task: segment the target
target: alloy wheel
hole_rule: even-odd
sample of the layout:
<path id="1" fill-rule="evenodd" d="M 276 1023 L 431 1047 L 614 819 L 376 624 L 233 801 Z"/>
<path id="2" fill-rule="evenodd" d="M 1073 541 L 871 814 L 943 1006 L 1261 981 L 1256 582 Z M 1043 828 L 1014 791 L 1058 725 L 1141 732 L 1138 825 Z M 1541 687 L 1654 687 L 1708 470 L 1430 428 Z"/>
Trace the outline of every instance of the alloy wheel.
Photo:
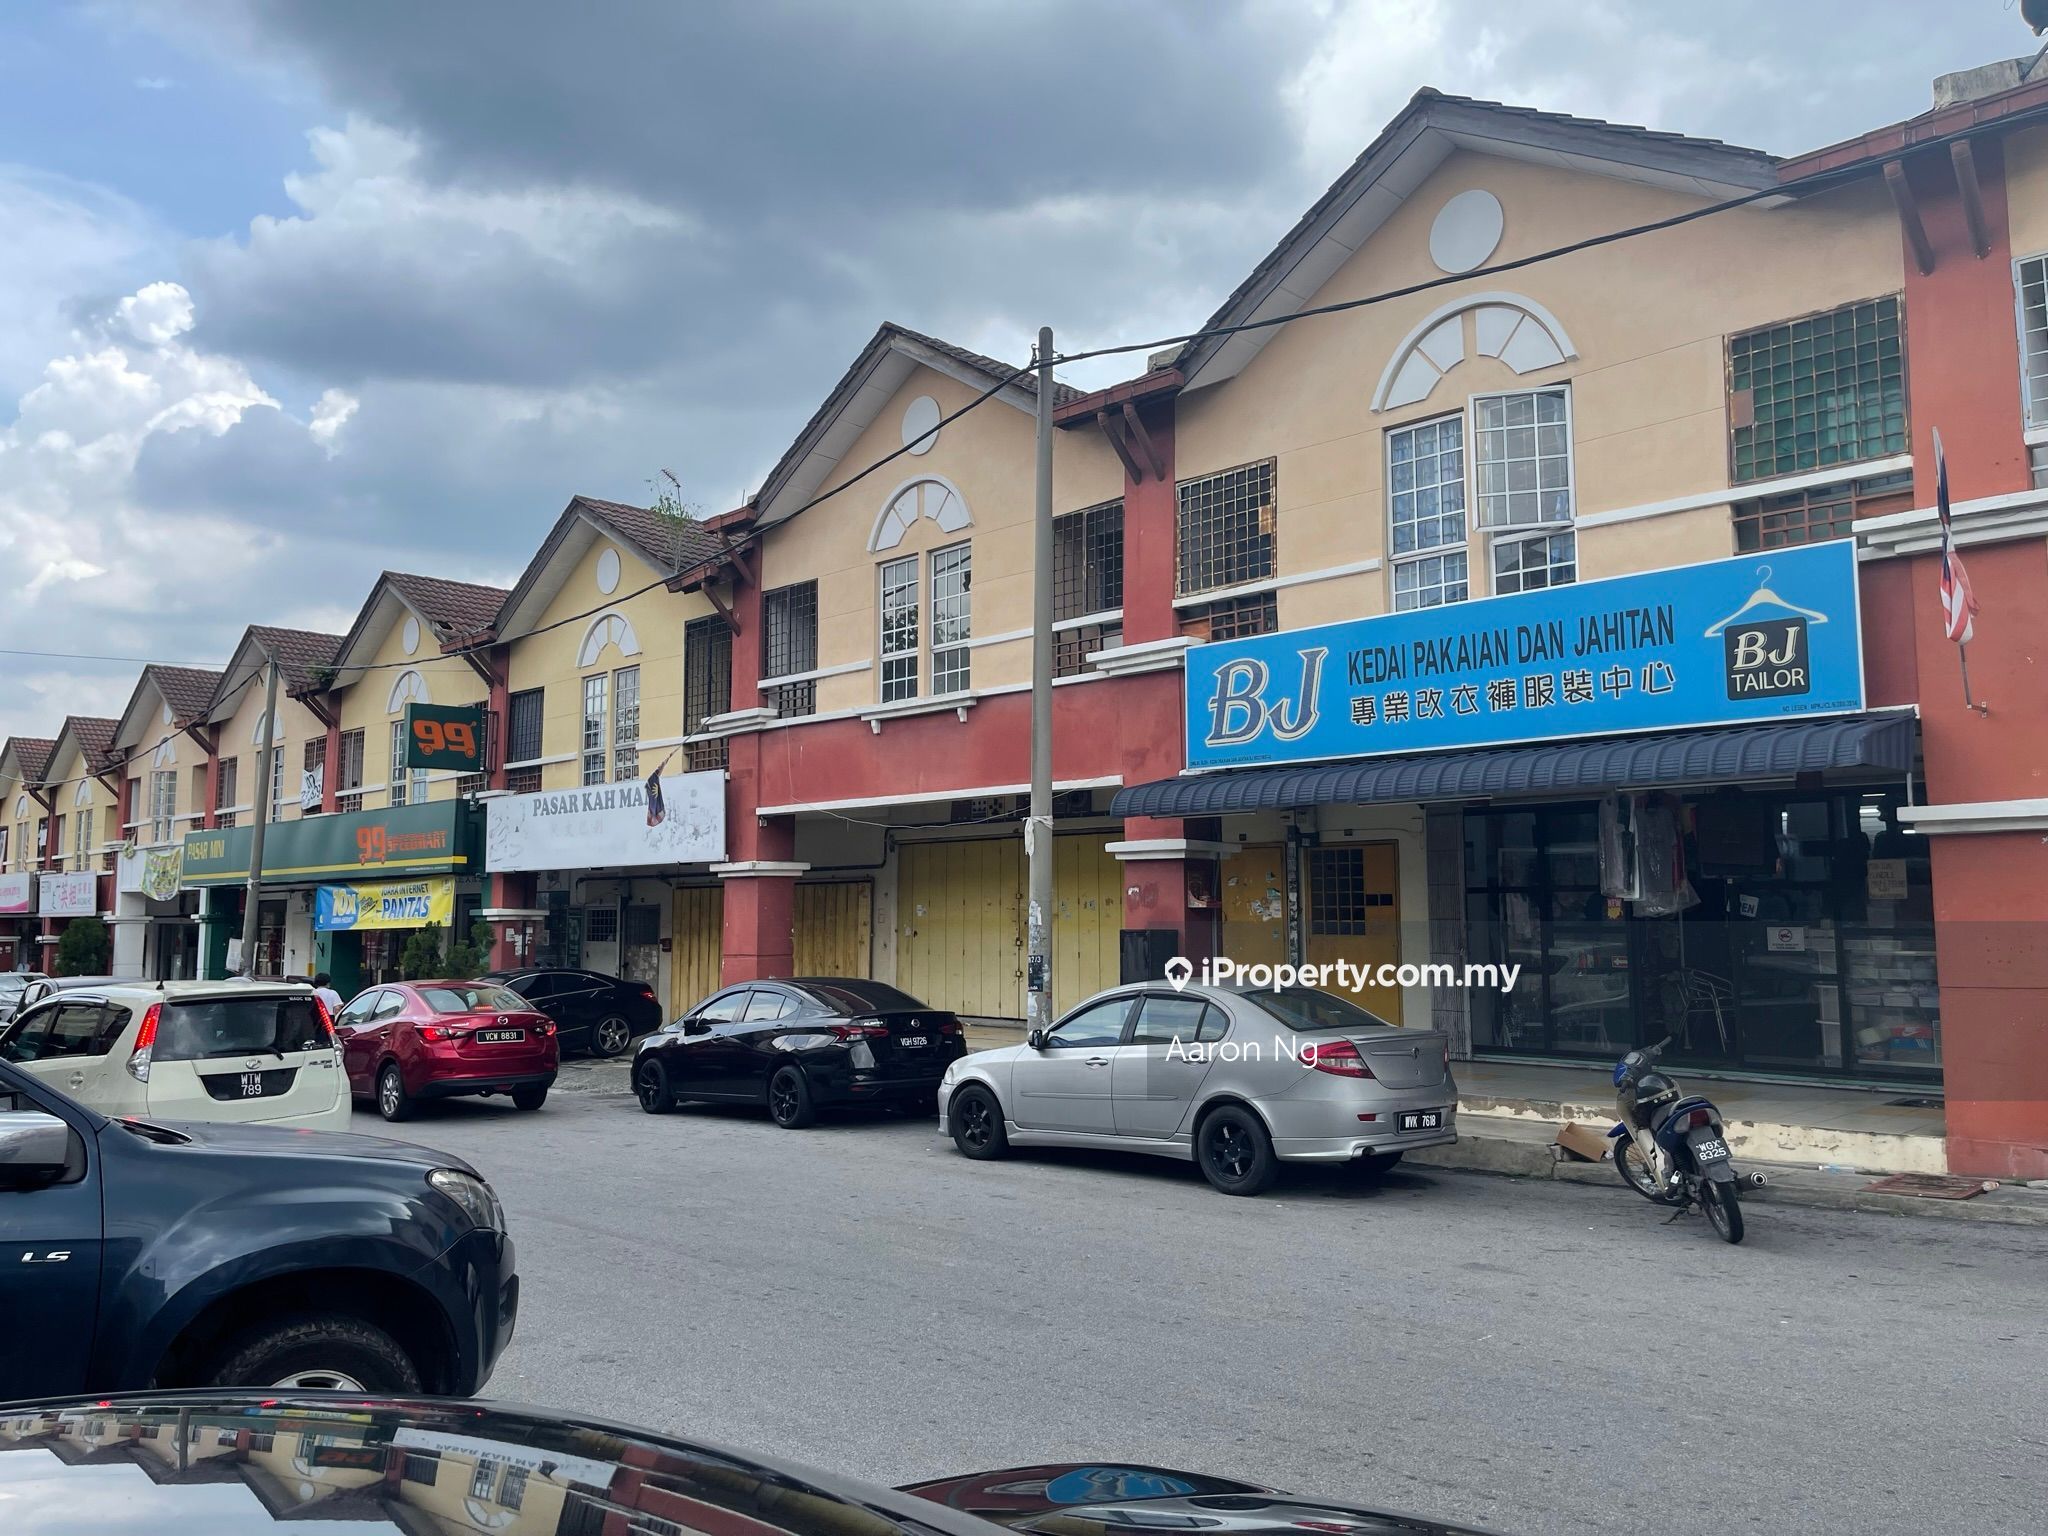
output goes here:
<path id="1" fill-rule="evenodd" d="M 630 1028 L 624 1019 L 609 1016 L 598 1024 L 593 1036 L 593 1043 L 597 1054 L 607 1057 L 614 1056 L 624 1050 L 631 1038 Z"/>
<path id="2" fill-rule="evenodd" d="M 1211 1159 L 1217 1170 L 1230 1179 L 1242 1179 L 1249 1171 L 1254 1159 L 1254 1150 L 1250 1136 L 1242 1126 L 1225 1120 L 1213 1127 L 1209 1134 Z"/>
<path id="3" fill-rule="evenodd" d="M 379 1102 L 382 1113 L 388 1117 L 396 1114 L 399 1106 L 402 1085 L 396 1073 L 387 1071 L 380 1081 L 379 1088 Z"/>
<path id="4" fill-rule="evenodd" d="M 988 1103 L 978 1095 L 967 1097 L 960 1107 L 962 1126 L 962 1135 L 969 1145 L 977 1149 L 987 1146 L 992 1135 L 992 1117 Z"/>
<path id="5" fill-rule="evenodd" d="M 635 1076 L 635 1090 L 642 1107 L 650 1112 L 660 1108 L 665 1092 L 658 1066 L 651 1061 L 643 1064 Z"/>
<path id="6" fill-rule="evenodd" d="M 770 1107 L 773 1117 L 779 1122 L 786 1122 L 796 1115 L 798 1102 L 798 1090 L 794 1081 L 779 1075 L 770 1087 Z"/>

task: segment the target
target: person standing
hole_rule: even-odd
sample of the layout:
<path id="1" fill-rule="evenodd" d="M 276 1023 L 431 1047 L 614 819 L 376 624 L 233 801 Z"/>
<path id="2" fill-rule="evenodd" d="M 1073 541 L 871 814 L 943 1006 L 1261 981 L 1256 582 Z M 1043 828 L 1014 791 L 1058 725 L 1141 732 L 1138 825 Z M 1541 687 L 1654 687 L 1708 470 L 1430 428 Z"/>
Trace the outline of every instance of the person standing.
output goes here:
<path id="1" fill-rule="evenodd" d="M 338 992 L 332 986 L 330 973 L 320 972 L 313 977 L 313 986 L 317 997 L 321 999 L 327 1010 L 330 1019 L 337 1017 L 342 1007 L 342 1000 Z"/>

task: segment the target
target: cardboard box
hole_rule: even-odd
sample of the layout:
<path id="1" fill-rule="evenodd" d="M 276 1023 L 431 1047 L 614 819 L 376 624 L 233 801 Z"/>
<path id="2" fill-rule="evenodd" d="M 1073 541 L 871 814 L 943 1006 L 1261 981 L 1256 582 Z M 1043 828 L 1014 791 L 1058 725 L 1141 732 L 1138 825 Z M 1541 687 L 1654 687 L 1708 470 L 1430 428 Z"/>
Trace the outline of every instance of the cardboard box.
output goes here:
<path id="1" fill-rule="evenodd" d="M 1567 1121 L 1561 1128 L 1554 1143 L 1572 1159 L 1591 1162 L 1602 1161 L 1610 1155 L 1611 1145 L 1605 1132 Z"/>

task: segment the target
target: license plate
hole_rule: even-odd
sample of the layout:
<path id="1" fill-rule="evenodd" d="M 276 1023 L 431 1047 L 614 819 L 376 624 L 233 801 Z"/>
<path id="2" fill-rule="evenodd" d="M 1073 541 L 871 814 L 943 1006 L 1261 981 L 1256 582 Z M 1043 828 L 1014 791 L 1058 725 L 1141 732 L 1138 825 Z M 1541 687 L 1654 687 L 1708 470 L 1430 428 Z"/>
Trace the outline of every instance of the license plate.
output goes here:
<path id="1" fill-rule="evenodd" d="M 488 1043 L 515 1042 L 524 1039 L 524 1031 L 520 1029 L 493 1029 L 478 1032 L 478 1040 Z"/>
<path id="2" fill-rule="evenodd" d="M 257 1072 L 240 1074 L 240 1096 L 245 1099 L 265 1096 L 264 1074 Z"/>
<path id="3" fill-rule="evenodd" d="M 1402 1113 L 1399 1118 L 1399 1131 L 1441 1130 L 1443 1124 L 1443 1111 L 1439 1110 Z"/>
<path id="4" fill-rule="evenodd" d="M 1696 1160 L 1702 1164 L 1727 1160 L 1732 1155 L 1724 1140 L 1716 1139 L 1708 1139 L 1696 1143 L 1692 1148 Z"/>
<path id="5" fill-rule="evenodd" d="M 924 1035 L 901 1037 L 896 1043 L 903 1048 L 922 1048 L 928 1044 L 928 1037 Z"/>

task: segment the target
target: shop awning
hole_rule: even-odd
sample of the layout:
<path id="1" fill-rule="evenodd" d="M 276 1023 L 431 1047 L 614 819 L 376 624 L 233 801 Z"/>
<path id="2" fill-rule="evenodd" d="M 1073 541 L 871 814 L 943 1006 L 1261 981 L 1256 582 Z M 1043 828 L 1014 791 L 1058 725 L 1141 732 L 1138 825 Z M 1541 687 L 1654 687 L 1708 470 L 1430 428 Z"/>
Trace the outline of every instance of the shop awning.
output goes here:
<path id="1" fill-rule="evenodd" d="M 1176 778 L 1123 788 L 1112 801 L 1112 815 L 1181 818 L 1328 804 L 1413 803 L 1547 793 L 1577 793 L 1636 787 L 1731 783 L 1831 770 L 1907 773 L 1913 765 L 1915 720 L 1909 714 L 1889 712 L 1786 723 L 1325 763 L 1294 767 L 1233 770 Z"/>

